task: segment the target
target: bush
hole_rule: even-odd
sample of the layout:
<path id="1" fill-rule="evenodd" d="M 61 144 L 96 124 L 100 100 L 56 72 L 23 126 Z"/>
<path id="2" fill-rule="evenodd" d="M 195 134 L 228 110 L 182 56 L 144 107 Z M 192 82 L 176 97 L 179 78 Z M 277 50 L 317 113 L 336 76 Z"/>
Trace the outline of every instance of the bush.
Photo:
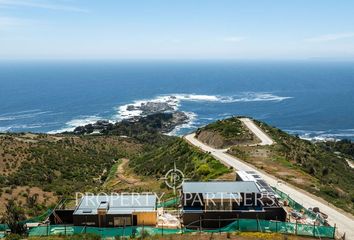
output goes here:
<path id="1" fill-rule="evenodd" d="M 211 171 L 208 164 L 202 164 L 198 167 L 197 172 L 198 174 L 203 176 L 207 176 Z"/>
<path id="2" fill-rule="evenodd" d="M 5 239 L 8 240 L 18 240 L 22 239 L 20 235 L 18 234 L 11 234 L 7 235 Z"/>
<path id="3" fill-rule="evenodd" d="M 140 235 L 141 235 L 141 239 L 144 239 L 150 237 L 150 233 L 146 230 L 143 230 Z"/>

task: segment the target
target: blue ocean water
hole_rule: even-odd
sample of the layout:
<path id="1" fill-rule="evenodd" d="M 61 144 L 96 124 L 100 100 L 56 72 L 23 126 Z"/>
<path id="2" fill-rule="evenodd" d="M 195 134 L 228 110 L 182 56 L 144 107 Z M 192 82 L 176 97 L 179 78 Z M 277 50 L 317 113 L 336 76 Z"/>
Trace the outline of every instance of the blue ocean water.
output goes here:
<path id="1" fill-rule="evenodd" d="M 105 61 L 0 61 L 0 131 L 20 132 L 24 131 L 52 133 L 72 129 L 76 126 L 102 119 L 114 121 L 124 118 L 127 104 L 140 104 L 145 101 L 165 101 L 173 98 L 173 107 L 188 113 L 192 121 L 176 130 L 174 134 L 183 134 L 209 122 L 233 115 L 246 115 L 262 120 L 291 133 L 298 134 L 306 138 L 347 138 L 354 139 L 354 62 L 289 61 L 285 62 L 227 61 L 112 61 Z"/>

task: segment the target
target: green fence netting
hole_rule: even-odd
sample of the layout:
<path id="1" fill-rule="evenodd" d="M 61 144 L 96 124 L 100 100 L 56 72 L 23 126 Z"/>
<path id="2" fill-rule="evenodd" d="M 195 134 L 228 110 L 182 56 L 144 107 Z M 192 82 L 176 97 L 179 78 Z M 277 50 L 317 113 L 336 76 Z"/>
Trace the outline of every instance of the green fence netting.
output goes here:
<path id="1" fill-rule="evenodd" d="M 166 229 L 150 227 L 131 227 L 107 228 L 88 227 L 74 226 L 64 226 L 56 225 L 54 226 L 41 226 L 30 229 L 29 236 L 39 236 L 62 235 L 87 234 L 89 233 L 98 235 L 104 238 L 111 238 L 119 236 L 120 237 L 129 237 L 134 236 L 138 237 L 142 235 L 143 231 L 149 235 L 158 235 L 179 234 L 183 233 L 181 229 Z M 186 230 L 187 233 L 193 230 Z"/>
<path id="2" fill-rule="evenodd" d="M 37 216 L 33 218 L 28 219 L 20 222 L 20 224 L 23 224 L 37 222 L 42 222 L 47 219 L 52 212 L 51 208 L 50 210 L 49 208 L 48 210 L 39 216 Z M 0 224 L 0 232 L 4 232 L 9 230 L 9 228 L 7 224 Z"/>
<path id="3" fill-rule="evenodd" d="M 335 228 L 328 226 L 323 226 L 309 225 L 285 222 L 248 219 L 239 219 L 222 228 L 210 230 L 204 229 L 193 230 L 184 228 L 182 229 L 167 229 L 151 227 L 136 227 L 102 228 L 92 227 L 70 226 L 63 226 L 59 225 L 49 226 L 41 226 L 33 228 L 29 231 L 29 236 L 67 235 L 90 233 L 98 235 L 104 238 L 111 238 L 119 236 L 121 237 L 126 236 L 132 236 L 139 237 L 144 233 L 150 235 L 186 234 L 184 233 L 201 232 L 209 233 L 216 232 L 235 232 L 239 231 L 244 232 L 265 232 L 274 233 L 291 234 L 296 235 L 329 238 L 334 238 Z M 208 221 L 205 219 L 201 221 Z"/>
<path id="4" fill-rule="evenodd" d="M 308 217 L 313 220 L 320 222 L 320 224 L 324 225 L 325 222 L 319 215 L 312 211 L 308 209 L 307 209 L 300 204 L 298 203 L 286 194 L 275 188 L 272 189 L 278 194 L 282 201 L 287 201 L 288 205 L 292 208 L 298 212 L 302 212 L 303 213 Z"/>
<path id="5" fill-rule="evenodd" d="M 158 208 L 161 207 L 166 207 L 164 208 L 175 206 L 178 204 L 180 199 L 178 198 L 172 198 L 174 199 L 170 199 L 164 202 L 159 203 L 157 206 Z"/>
<path id="6" fill-rule="evenodd" d="M 0 224 L 0 231 L 6 231 L 8 229 L 8 225 L 6 224 Z"/>
<path id="7" fill-rule="evenodd" d="M 334 238 L 335 231 L 334 227 L 327 226 L 323 226 L 300 224 L 296 223 L 273 221 L 264 220 L 246 219 L 240 219 L 235 221 L 227 226 L 219 229 L 213 230 L 206 230 L 206 232 L 232 232 L 236 231 L 247 232 L 263 232 L 289 234 L 305 236 L 322 237 L 330 238 Z"/>
<path id="8" fill-rule="evenodd" d="M 49 208 L 48 210 L 39 216 L 34 217 L 23 221 L 21 223 L 23 224 L 37 222 L 42 222 L 48 218 L 52 212 L 51 208 L 50 210 Z"/>

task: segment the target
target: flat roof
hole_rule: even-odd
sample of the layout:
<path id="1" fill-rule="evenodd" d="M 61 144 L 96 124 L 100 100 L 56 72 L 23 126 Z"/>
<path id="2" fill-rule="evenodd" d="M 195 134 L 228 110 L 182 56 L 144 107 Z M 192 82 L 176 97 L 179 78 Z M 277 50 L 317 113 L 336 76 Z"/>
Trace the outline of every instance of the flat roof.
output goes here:
<path id="1" fill-rule="evenodd" d="M 267 192 L 270 194 L 275 196 L 276 194 L 273 189 L 269 186 L 269 184 L 262 179 L 260 175 L 259 175 L 254 171 L 236 171 L 236 173 L 240 178 L 243 181 L 254 181 L 257 185 L 262 193 Z"/>
<path id="2" fill-rule="evenodd" d="M 111 214 L 131 214 L 134 212 L 150 212 L 155 211 L 157 198 L 155 195 L 151 194 L 118 194 L 116 195 L 87 195 L 83 197 L 74 212 L 74 215 L 96 215 L 99 210 L 106 210 L 108 215 Z"/>
<path id="3" fill-rule="evenodd" d="M 182 185 L 182 189 L 183 193 L 200 193 L 204 194 L 211 193 L 259 193 L 260 191 L 254 181 L 236 181 L 234 182 L 184 182 Z"/>
<path id="4" fill-rule="evenodd" d="M 232 199 L 236 200 L 237 199 L 241 199 L 241 195 L 238 193 L 222 193 L 218 192 L 220 193 L 203 193 L 204 200 L 205 199 L 215 199 L 215 200 L 219 199 L 224 200 L 228 199 Z"/>

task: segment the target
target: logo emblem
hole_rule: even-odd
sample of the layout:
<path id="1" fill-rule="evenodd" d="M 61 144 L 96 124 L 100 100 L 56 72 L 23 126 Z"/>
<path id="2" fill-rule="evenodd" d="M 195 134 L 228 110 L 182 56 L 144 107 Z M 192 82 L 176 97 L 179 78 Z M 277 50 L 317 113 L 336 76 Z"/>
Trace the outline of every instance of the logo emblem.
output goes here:
<path id="1" fill-rule="evenodd" d="M 176 164 L 174 164 L 174 168 L 169 170 L 165 175 L 165 177 L 161 179 L 165 180 L 165 185 L 172 189 L 173 189 L 174 193 L 176 193 L 176 189 L 181 187 L 185 179 L 184 175 L 182 171 L 176 168 Z"/>

